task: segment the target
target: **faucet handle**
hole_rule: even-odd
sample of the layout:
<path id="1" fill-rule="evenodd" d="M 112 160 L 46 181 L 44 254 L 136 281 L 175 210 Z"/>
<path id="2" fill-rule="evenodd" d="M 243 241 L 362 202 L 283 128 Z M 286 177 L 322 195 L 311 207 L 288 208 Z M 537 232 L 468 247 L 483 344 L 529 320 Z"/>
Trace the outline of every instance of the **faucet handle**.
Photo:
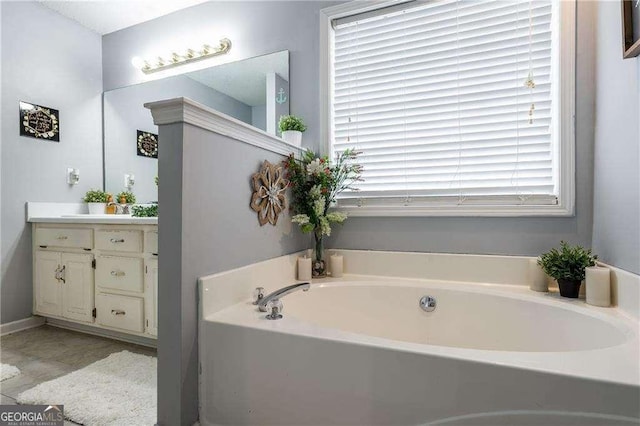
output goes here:
<path id="1" fill-rule="evenodd" d="M 258 287 L 254 290 L 253 295 L 254 300 L 253 305 L 258 305 L 260 302 L 264 297 L 264 288 L 262 287 Z"/>
<path id="2" fill-rule="evenodd" d="M 283 309 L 283 303 L 278 299 L 272 299 L 267 305 L 267 311 L 271 313 L 264 317 L 269 320 L 275 320 L 283 318 L 283 316 L 281 313 Z"/>

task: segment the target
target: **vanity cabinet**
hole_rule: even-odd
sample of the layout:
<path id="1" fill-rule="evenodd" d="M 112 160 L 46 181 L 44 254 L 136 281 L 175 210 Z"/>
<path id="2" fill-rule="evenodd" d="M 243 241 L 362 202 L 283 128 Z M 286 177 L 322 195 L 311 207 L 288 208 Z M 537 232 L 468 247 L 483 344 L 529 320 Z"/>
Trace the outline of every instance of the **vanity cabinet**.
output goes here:
<path id="1" fill-rule="evenodd" d="M 82 323 L 106 329 L 153 338 L 157 337 L 157 282 L 158 278 L 157 241 L 157 225 L 65 224 L 34 223 L 33 241 L 34 289 L 34 314 Z"/>
<path id="2" fill-rule="evenodd" d="M 54 251 L 37 251 L 35 255 L 35 310 L 42 313 L 58 316 L 75 321 L 92 322 L 92 316 L 94 304 L 94 280 L 92 267 L 93 263 L 93 255 L 87 254 L 66 253 Z"/>

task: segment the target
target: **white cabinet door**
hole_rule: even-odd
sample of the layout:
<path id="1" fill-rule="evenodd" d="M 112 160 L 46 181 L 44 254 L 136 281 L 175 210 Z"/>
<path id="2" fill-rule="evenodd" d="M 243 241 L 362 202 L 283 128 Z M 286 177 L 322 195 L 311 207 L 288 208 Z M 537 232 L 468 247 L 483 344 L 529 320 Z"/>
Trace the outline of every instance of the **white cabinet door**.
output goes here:
<path id="1" fill-rule="evenodd" d="M 158 259 L 150 259 L 145 262 L 145 315 L 146 333 L 157 337 L 158 319 L 157 311 L 158 303 Z"/>
<path id="2" fill-rule="evenodd" d="M 56 273 L 62 269 L 61 259 L 61 254 L 57 252 L 36 251 L 35 256 L 35 312 L 41 314 L 47 314 L 60 316 L 62 314 L 61 287 L 61 281 L 56 278 Z"/>
<path id="3" fill-rule="evenodd" d="M 63 253 L 61 257 L 63 268 L 64 268 L 62 290 L 62 317 L 85 322 L 93 322 L 94 294 L 94 272 L 92 266 L 93 255 L 89 254 L 81 254 Z"/>

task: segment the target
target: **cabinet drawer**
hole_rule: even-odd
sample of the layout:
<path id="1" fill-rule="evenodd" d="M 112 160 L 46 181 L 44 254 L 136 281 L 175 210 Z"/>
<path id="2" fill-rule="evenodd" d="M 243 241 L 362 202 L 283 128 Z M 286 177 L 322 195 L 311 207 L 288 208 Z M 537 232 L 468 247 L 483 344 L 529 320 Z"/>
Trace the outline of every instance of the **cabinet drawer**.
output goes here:
<path id="1" fill-rule="evenodd" d="M 92 240 L 92 229 L 57 228 L 36 228 L 36 246 L 63 247 L 67 247 L 91 249 L 93 247 Z"/>
<path id="2" fill-rule="evenodd" d="M 145 246 L 144 250 L 146 253 L 150 253 L 157 254 L 158 252 L 158 232 L 156 231 L 150 231 L 145 233 L 145 241 L 144 246 Z"/>
<path id="3" fill-rule="evenodd" d="M 95 235 L 96 249 L 103 250 L 126 252 L 142 252 L 142 231 L 114 230 L 115 231 L 103 230 L 98 230 Z"/>
<path id="4" fill-rule="evenodd" d="M 98 324 L 109 327 L 136 332 L 143 332 L 143 298 L 104 294 L 98 294 L 96 297 L 96 320 Z"/>
<path id="5" fill-rule="evenodd" d="M 99 256 L 96 260 L 96 269 L 95 278 L 97 286 L 101 288 L 143 293 L 144 289 L 143 285 L 144 269 L 143 259 L 139 258 L 131 258 L 116 256 Z"/>

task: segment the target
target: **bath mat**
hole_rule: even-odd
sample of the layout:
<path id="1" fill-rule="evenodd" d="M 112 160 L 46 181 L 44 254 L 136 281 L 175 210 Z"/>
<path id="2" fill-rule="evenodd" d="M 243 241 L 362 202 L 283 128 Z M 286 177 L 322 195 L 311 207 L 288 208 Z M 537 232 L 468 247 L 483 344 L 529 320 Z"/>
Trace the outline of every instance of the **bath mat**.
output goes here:
<path id="1" fill-rule="evenodd" d="M 74 422 L 89 426 L 153 426 L 156 422 L 157 358 L 123 351 L 111 355 L 84 368 L 50 381 L 42 383 L 20 394 L 16 401 L 21 404 L 63 404 L 65 417 Z"/>
<path id="2" fill-rule="evenodd" d="M 0 363 L 0 382 L 11 378 L 16 376 L 20 374 L 20 370 L 17 367 L 7 364 Z"/>

